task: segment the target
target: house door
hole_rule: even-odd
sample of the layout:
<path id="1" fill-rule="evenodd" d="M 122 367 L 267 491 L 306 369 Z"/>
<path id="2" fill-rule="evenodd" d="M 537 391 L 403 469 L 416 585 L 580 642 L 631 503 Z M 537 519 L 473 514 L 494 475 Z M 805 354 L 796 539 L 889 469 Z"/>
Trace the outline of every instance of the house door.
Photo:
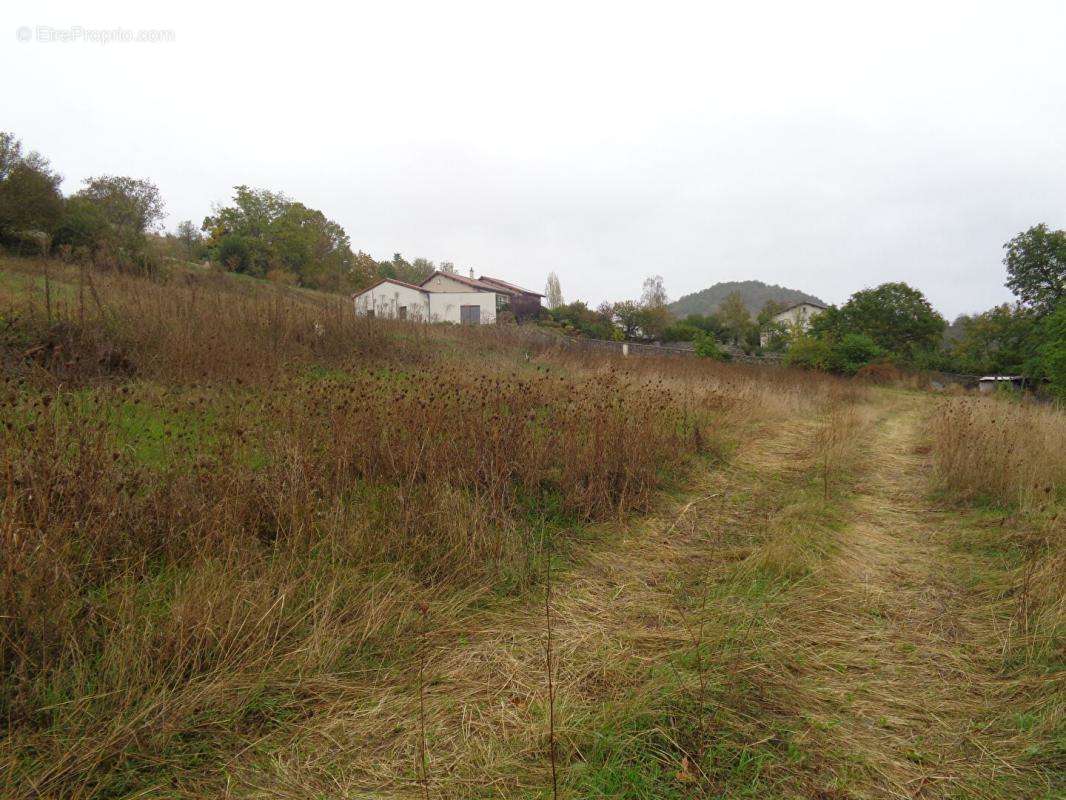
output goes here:
<path id="1" fill-rule="evenodd" d="M 408 316 L 408 310 L 407 306 L 399 306 L 399 320 L 406 320 Z"/>
<path id="2" fill-rule="evenodd" d="M 481 308 L 477 305 L 462 305 L 460 308 L 460 320 L 462 324 L 480 324 L 480 316 Z"/>

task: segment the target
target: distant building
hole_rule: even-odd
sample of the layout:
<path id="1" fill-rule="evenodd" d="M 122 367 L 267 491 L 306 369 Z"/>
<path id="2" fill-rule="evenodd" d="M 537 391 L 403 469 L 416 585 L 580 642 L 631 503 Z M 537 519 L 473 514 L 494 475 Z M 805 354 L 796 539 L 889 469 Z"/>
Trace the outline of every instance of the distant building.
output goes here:
<path id="1" fill-rule="evenodd" d="M 773 334 L 773 330 L 770 326 L 776 327 L 783 326 L 787 329 L 805 332 L 809 329 L 812 319 L 824 312 L 826 307 L 816 303 L 806 301 L 790 306 L 772 317 L 770 321 L 769 330 L 762 331 L 760 335 L 760 342 L 763 347 L 767 346 Z"/>
<path id="2" fill-rule="evenodd" d="M 352 297 L 356 313 L 361 316 L 429 322 L 449 322 L 465 324 L 494 324 L 501 310 L 511 310 L 518 320 L 539 316 L 541 295 L 497 279 L 485 277 L 479 279 L 437 271 L 417 286 L 388 277 Z"/>
<path id="3" fill-rule="evenodd" d="M 1001 387 L 1022 389 L 1025 385 L 1025 378 L 1022 376 L 1000 375 L 987 375 L 979 378 L 978 384 L 978 388 L 981 393 L 987 393 L 992 392 Z"/>

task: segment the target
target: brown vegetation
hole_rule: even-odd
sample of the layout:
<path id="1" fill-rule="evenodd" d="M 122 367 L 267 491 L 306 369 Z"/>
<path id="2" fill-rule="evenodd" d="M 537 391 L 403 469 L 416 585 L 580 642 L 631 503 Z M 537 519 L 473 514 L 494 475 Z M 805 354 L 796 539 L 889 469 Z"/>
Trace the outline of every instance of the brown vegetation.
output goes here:
<path id="1" fill-rule="evenodd" d="M 646 509 L 656 491 L 700 455 L 723 453 L 738 424 L 796 403 L 818 402 L 833 380 L 649 358 L 634 362 L 567 354 L 518 330 L 446 328 L 357 320 L 345 303 L 308 293 L 191 271 L 148 279 L 58 265 L 7 264 L 0 290 L 4 365 L 0 538 L 5 556 L 0 572 L 0 704 L 5 722 L 4 783 L 27 793 L 101 795 L 218 772 L 223 758 L 275 726 L 295 721 L 330 698 L 337 674 L 370 668 L 418 639 L 426 600 L 451 614 L 486 590 L 519 591 L 536 579 L 549 541 L 565 553 L 582 524 Z"/>
<path id="2" fill-rule="evenodd" d="M 1051 406 L 1006 401 L 998 398 L 967 398 L 949 400 L 942 404 L 932 423 L 934 466 L 938 484 L 957 498 L 967 500 L 981 499 L 998 503 L 1031 506 L 1049 503 L 1066 485 L 1066 414 Z"/>
<path id="3" fill-rule="evenodd" d="M 1066 636 L 1066 514 L 1062 513 L 1066 493 L 1066 415 L 1059 407 L 994 397 L 945 400 L 931 421 L 935 485 L 952 499 L 1007 509 L 1010 524 L 993 531 L 988 542 L 978 538 L 968 546 L 984 546 L 1017 554 L 1002 601 L 1014 607 L 1012 625 L 1004 635 L 1003 654 L 1026 663 L 1060 659 Z"/>

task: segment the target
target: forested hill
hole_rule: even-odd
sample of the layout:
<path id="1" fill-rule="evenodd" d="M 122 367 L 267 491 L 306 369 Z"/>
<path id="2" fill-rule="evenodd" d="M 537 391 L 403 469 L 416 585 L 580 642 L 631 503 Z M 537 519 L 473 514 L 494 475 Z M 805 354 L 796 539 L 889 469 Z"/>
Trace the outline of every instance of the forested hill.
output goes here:
<path id="1" fill-rule="evenodd" d="M 748 309 L 753 315 L 758 313 L 767 301 L 772 300 L 790 305 L 801 302 L 813 302 L 823 305 L 827 305 L 816 296 L 797 290 L 775 285 L 769 285 L 757 280 L 721 282 L 701 291 L 684 296 L 669 305 L 670 311 L 678 317 L 684 317 L 690 314 L 706 314 L 714 312 L 726 297 L 735 292 L 739 293 Z"/>

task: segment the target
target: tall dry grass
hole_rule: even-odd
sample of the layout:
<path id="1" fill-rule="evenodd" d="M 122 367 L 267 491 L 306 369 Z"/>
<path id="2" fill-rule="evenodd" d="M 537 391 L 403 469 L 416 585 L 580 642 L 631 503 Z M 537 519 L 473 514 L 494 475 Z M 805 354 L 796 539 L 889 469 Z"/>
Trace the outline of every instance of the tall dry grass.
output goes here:
<path id="1" fill-rule="evenodd" d="M 1014 402 L 996 398 L 955 398 L 942 403 L 932 421 L 932 437 L 935 477 L 939 487 L 961 500 L 984 500 L 1005 504 L 1032 506 L 1054 501 L 1066 485 L 1066 414 L 1051 406 Z"/>
<path id="2" fill-rule="evenodd" d="M 0 700 L 0 795 L 103 797 L 180 787 L 189 794 L 268 729 L 296 723 L 348 691 L 353 675 L 371 675 L 377 666 L 415 646 L 425 625 L 448 626 L 456 612 L 488 591 L 519 592 L 535 581 L 550 542 L 564 553 L 581 524 L 640 511 L 698 455 L 722 453 L 741 426 L 826 400 L 839 384 L 826 378 L 670 359 L 579 357 L 518 329 L 442 328 L 357 319 L 344 301 L 207 274 L 179 273 L 161 281 L 50 264 L 47 284 L 37 267 L 10 263 L 0 287 L 0 351 L 5 373 L 0 395 Z"/>
<path id="3" fill-rule="evenodd" d="M 1066 499 L 1066 413 L 1056 407 L 990 397 L 947 400 L 940 406 L 931 423 L 935 487 L 957 500 L 998 505 L 1013 510 L 1010 526 L 1000 529 L 1004 544 L 1012 542 L 1022 555 L 1010 591 L 1009 601 L 1015 606 L 1020 635 L 1012 639 L 1013 631 L 1008 631 L 1003 656 L 1018 652 L 1026 660 L 1059 663 L 1066 634 L 1066 514 L 1063 507 Z"/>

